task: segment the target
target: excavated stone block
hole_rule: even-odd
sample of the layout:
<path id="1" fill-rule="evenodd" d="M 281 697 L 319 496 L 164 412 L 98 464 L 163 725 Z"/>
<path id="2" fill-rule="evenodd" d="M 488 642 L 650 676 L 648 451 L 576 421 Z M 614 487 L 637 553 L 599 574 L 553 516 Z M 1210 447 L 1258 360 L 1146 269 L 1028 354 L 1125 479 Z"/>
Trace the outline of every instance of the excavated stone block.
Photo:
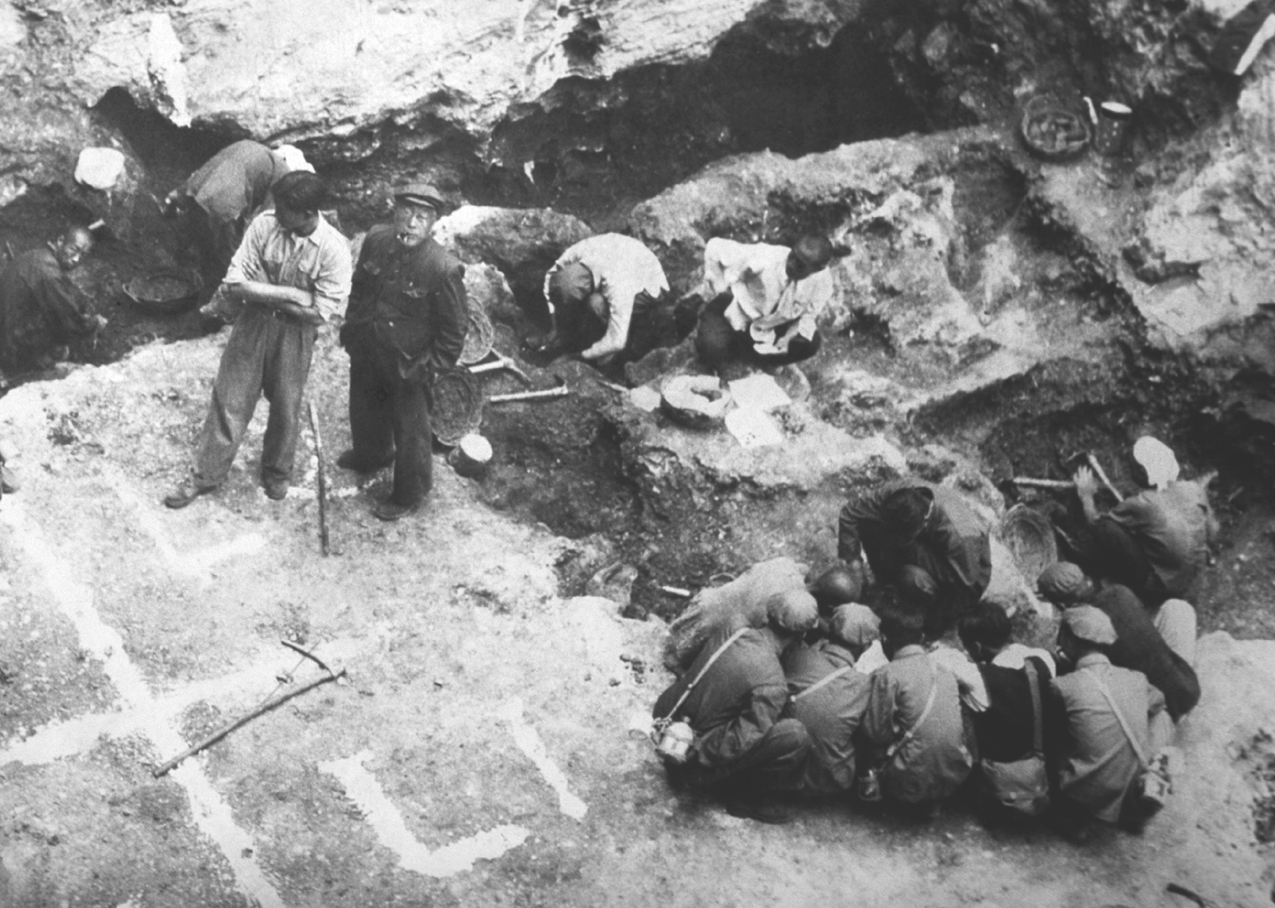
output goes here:
<path id="1" fill-rule="evenodd" d="M 543 276 L 567 247 L 593 234 L 588 225 L 573 216 L 546 209 L 517 209 L 477 206 L 463 206 L 435 224 L 434 233 L 435 240 L 454 251 L 464 262 L 493 264 L 504 274 L 515 296 L 524 301 L 543 300 Z"/>

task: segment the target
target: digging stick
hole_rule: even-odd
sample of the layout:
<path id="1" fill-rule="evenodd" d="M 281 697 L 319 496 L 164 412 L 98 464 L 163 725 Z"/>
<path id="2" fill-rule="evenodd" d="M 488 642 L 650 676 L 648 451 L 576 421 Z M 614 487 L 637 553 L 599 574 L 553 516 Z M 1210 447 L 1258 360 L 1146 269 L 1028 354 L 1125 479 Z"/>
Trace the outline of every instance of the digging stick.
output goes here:
<path id="1" fill-rule="evenodd" d="M 319 523 L 321 547 L 322 554 L 327 557 L 330 553 L 329 536 L 326 511 L 326 480 L 323 448 L 319 426 L 313 402 L 309 401 L 308 410 L 310 423 L 315 442 L 317 466 L 317 488 Z"/>
<path id="2" fill-rule="evenodd" d="M 153 771 L 153 776 L 157 778 L 165 774 L 189 757 L 195 755 L 259 716 L 274 709 L 280 705 L 320 685 L 335 681 L 346 674 L 343 668 L 334 674 L 330 673 L 305 684 L 295 690 L 274 698 L 218 729 L 199 742 L 175 757 L 156 767 Z"/>
<path id="3" fill-rule="evenodd" d="M 1123 497 L 1112 484 L 1096 457 L 1093 453 L 1088 453 L 1086 456 L 1088 462 L 1100 480 L 1115 498 L 1117 502 L 1123 501 Z"/>

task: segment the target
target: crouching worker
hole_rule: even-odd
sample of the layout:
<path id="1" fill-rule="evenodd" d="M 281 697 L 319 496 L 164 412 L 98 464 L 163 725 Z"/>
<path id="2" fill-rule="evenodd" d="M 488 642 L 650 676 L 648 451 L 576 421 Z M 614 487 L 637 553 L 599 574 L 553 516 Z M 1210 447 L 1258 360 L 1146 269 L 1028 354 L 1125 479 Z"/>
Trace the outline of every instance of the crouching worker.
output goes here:
<path id="1" fill-rule="evenodd" d="M 826 236 L 804 236 L 792 247 L 768 244 L 745 244 L 722 238 L 711 238 L 705 245 L 703 287 L 699 294 L 707 301 L 700 313 L 695 343 L 701 364 L 719 374 L 731 368 L 775 368 L 808 359 L 817 353 L 822 342 L 816 326 L 817 319 L 834 296 L 834 283 L 828 268 L 835 251 Z"/>
<path id="2" fill-rule="evenodd" d="M 652 252 L 638 240 L 619 234 L 607 233 L 585 239 L 568 248 L 545 276 L 544 291 L 553 324 L 549 337 L 531 345 L 550 355 L 575 354 L 588 361 L 604 364 L 618 358 L 637 358 L 654 346 L 638 339 L 637 334 L 645 338 L 646 331 L 633 332 L 636 322 L 648 319 L 653 306 L 669 286 L 660 262 Z"/>
<path id="3" fill-rule="evenodd" d="M 912 610 L 894 608 L 883 613 L 880 630 L 883 646 L 891 663 L 872 673 L 869 700 L 862 727 L 865 739 L 873 751 L 867 777 L 878 776 L 880 792 L 892 799 L 915 807 L 922 815 L 935 816 L 943 803 L 967 778 L 974 762 L 967 744 L 957 679 L 948 671 L 936 665 L 923 648 L 923 616 Z M 874 800 L 870 781 L 859 787 L 863 800 Z"/>
<path id="4" fill-rule="evenodd" d="M 1076 564 L 1060 562 L 1045 569 L 1038 580 L 1038 587 L 1042 595 L 1064 609 L 1083 604 L 1093 605 L 1107 616 L 1115 630 L 1117 640 L 1105 651 L 1112 664 L 1141 673 L 1163 694 L 1169 716 L 1175 723 L 1191 711 L 1199 701 L 1201 690 L 1193 665 L 1196 633 L 1196 616 L 1194 608 L 1184 600 L 1170 599 L 1152 611 L 1127 587 L 1115 584 L 1099 590 Z"/>
<path id="5" fill-rule="evenodd" d="M 805 728 L 797 719 L 781 718 L 789 696 L 780 659 L 785 650 L 816 623 L 815 600 L 802 590 L 773 595 L 767 605 L 769 620 L 766 628 L 721 628 L 707 638 L 687 672 L 660 695 L 653 709 L 659 739 L 658 746 L 671 782 L 721 796 L 732 815 L 780 824 L 792 818 L 791 807 L 783 802 L 783 794 L 799 789 L 811 743 Z"/>
<path id="6" fill-rule="evenodd" d="M 4 374 L 11 376 L 48 369 L 69 354 L 68 346 L 74 339 L 93 335 L 107 325 L 106 319 L 93 313 L 88 300 L 70 279 L 70 274 L 91 250 L 94 238 L 86 228 L 77 226 L 67 229 L 54 243 L 18 254 L 0 273 L 0 371 L 0 390 L 9 384 Z"/>
<path id="7" fill-rule="evenodd" d="M 877 582 L 896 585 L 903 600 L 924 612 L 927 633 L 934 639 L 950 628 L 955 618 L 972 608 L 986 590 L 992 572 L 988 530 L 958 492 L 944 487 L 929 487 L 913 480 L 891 483 L 849 500 L 840 512 L 838 528 L 838 556 L 862 583 L 865 556 Z"/>
<path id="8" fill-rule="evenodd" d="M 958 627 L 961 643 L 977 667 L 986 699 L 986 709 L 970 712 L 978 752 L 984 806 L 992 816 L 1016 813 L 1031 816 L 1041 815 L 1049 807 L 1049 788 L 1044 751 L 1044 702 L 1055 667 L 1052 658 L 1042 650 L 1028 650 L 1025 659 L 1010 649 L 1011 621 L 1001 607 L 981 602 L 974 611 L 961 619 Z"/>
<path id="9" fill-rule="evenodd" d="M 1076 668 L 1052 682 L 1047 733 L 1047 753 L 1058 755 L 1058 817 L 1063 833 L 1083 839 L 1089 817 L 1138 829 L 1161 807 L 1169 786 L 1167 758 L 1161 751 L 1172 733 L 1163 695 L 1139 672 L 1114 666 L 1106 653 L 1117 638 L 1111 620 L 1099 608 L 1082 605 L 1065 610 L 1058 640 L 1060 654 Z"/>
<path id="10" fill-rule="evenodd" d="M 844 604 L 834 610 L 828 623 L 828 636 L 811 645 L 799 644 L 788 649 L 782 659 L 791 698 L 787 714 L 801 722 L 810 736 L 811 747 L 801 790 L 811 794 L 831 794 L 848 792 L 853 789 L 856 775 L 855 739 L 868 703 L 869 679 L 855 668 L 855 662 L 879 635 L 879 619 L 866 605 Z"/>

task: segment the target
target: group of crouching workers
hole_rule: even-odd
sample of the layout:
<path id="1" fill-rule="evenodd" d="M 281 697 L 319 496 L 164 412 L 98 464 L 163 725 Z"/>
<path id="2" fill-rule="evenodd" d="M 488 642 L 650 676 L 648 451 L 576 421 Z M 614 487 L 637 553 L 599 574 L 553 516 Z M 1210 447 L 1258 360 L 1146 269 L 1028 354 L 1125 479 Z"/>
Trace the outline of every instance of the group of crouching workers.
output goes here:
<path id="1" fill-rule="evenodd" d="M 1056 561 L 1036 579 L 1040 595 L 1061 609 L 1054 651 L 1016 643 L 1005 608 L 983 599 L 992 569 L 988 529 L 955 490 L 902 479 L 849 501 L 840 512 L 838 563 L 807 582 L 764 583 L 765 563 L 720 589 L 715 612 L 705 612 L 695 640 L 668 660 L 679 676 L 654 705 L 656 747 L 673 785 L 718 795 L 733 814 L 772 823 L 790 820 L 803 796 L 892 803 L 920 816 L 934 816 L 952 795 L 972 796 L 989 815 L 1043 817 L 1069 838 L 1084 839 L 1097 819 L 1137 831 L 1161 808 L 1169 791 L 1175 728 L 1201 697 L 1193 664 L 1197 617 L 1184 595 L 1205 563 L 1216 525 L 1202 484 L 1179 480 L 1172 452 L 1153 438 L 1142 438 L 1133 451 L 1151 486 L 1101 514 L 1094 506 L 1094 478 L 1084 469 L 1075 479 L 1094 542 L 1083 555 L 1086 566 Z M 865 558 L 874 583 L 866 587 Z"/>

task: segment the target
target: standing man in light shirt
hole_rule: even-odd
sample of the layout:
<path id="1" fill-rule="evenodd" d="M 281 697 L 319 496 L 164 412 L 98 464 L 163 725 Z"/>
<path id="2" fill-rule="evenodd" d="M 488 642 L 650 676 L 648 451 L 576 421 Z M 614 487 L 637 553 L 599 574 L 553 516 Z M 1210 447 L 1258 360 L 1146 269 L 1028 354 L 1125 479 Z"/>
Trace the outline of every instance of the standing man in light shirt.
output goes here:
<path id="1" fill-rule="evenodd" d="M 729 365 L 775 367 L 802 361 L 817 353 L 822 343 L 815 321 L 834 295 L 834 285 L 827 267 L 833 256 L 832 244 L 824 236 L 805 236 L 794 247 L 766 244 L 744 244 L 721 238 L 710 239 L 705 246 L 704 284 L 701 293 L 708 301 L 700 315 L 695 345 L 701 363 L 719 373 Z"/>
<path id="2" fill-rule="evenodd" d="M 278 501 L 288 492 L 299 431 L 302 401 L 318 330 L 344 303 L 349 294 L 352 268 L 348 241 L 319 214 L 327 190 L 313 173 L 298 171 L 283 176 L 272 189 L 277 207 L 254 218 L 228 269 L 224 284 L 230 295 L 245 302 L 226 345 L 213 387 L 209 412 L 198 443 L 193 475 L 164 502 L 170 508 L 183 508 L 199 496 L 216 490 L 225 480 L 261 394 L 271 404 L 261 460 L 261 478 L 267 496 Z"/>
<path id="3" fill-rule="evenodd" d="M 640 310 L 639 319 L 669 288 L 662 266 L 654 254 L 638 240 L 621 234 L 607 233 L 585 239 L 568 248 L 545 276 L 544 291 L 553 321 L 552 333 L 538 346 L 545 351 L 555 353 L 577 353 L 586 360 L 604 365 L 624 352 L 629 343 L 635 309 Z M 629 349 L 636 356 L 649 351 L 642 349 Z"/>

